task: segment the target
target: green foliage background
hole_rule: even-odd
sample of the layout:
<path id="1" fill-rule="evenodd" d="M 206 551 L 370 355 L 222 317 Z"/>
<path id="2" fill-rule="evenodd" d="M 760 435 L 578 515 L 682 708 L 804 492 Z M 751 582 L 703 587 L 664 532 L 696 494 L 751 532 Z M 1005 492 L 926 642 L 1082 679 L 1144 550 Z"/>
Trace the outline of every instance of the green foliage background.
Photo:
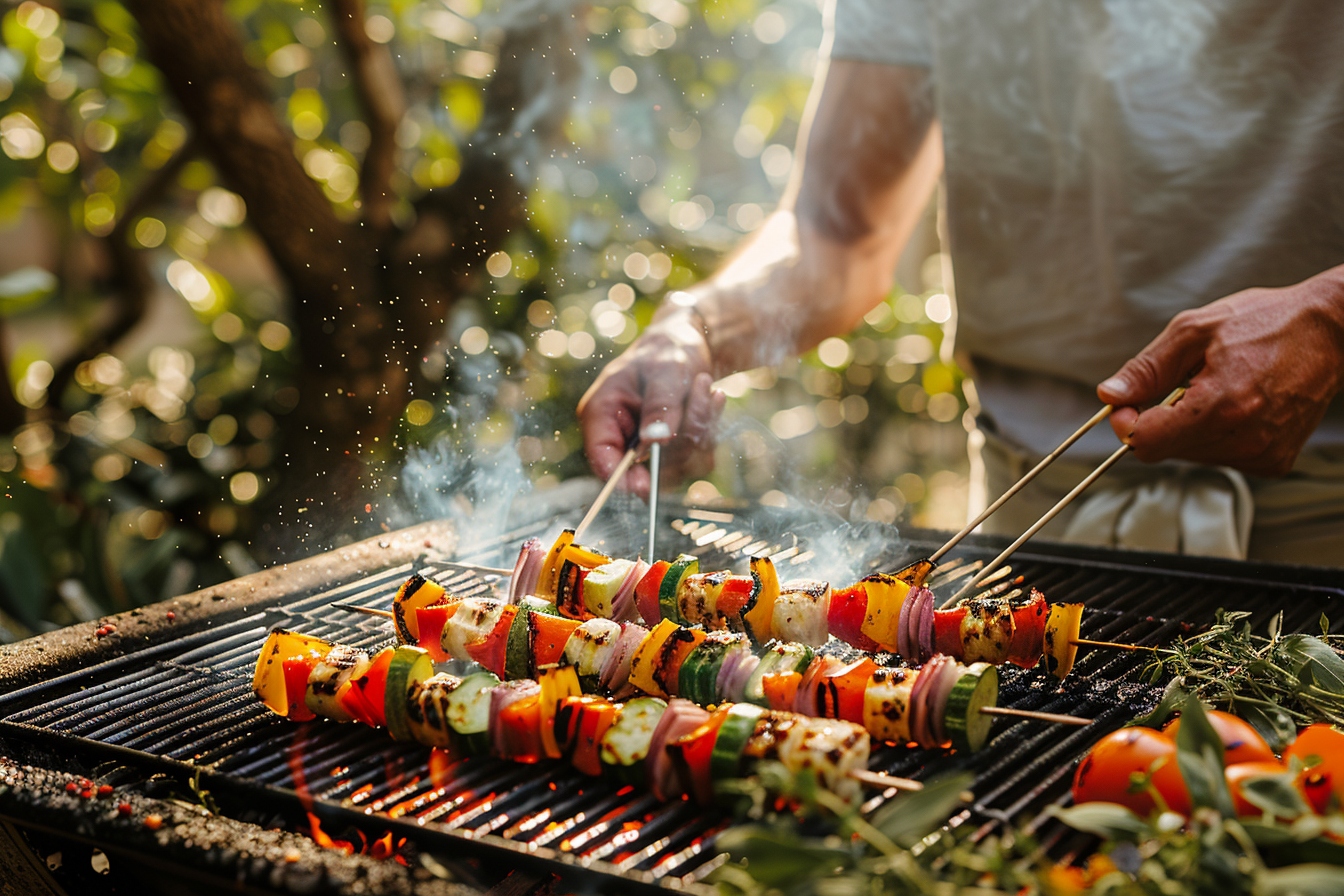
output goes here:
<path id="1" fill-rule="evenodd" d="M 298 398 L 289 381 L 301 359 L 291 343 L 292 310 L 238 199 L 203 160 L 182 165 L 164 198 L 126 223 L 127 240 L 144 256 L 158 285 L 141 326 L 107 352 L 83 359 L 67 389 L 51 392 L 52 376 L 116 298 L 104 244 L 134 197 L 191 137 L 154 67 L 143 58 L 133 17 L 115 0 L 72 0 L 55 9 L 28 1 L 4 10 L 0 76 L 0 221 L 10 247 L 0 252 L 0 308 L 8 333 L 8 374 L 28 421 L 0 444 L 0 640 L 147 602 L 251 570 L 267 492 L 278 482 L 277 435 Z M 409 403 L 393 444 L 378 447 L 375 458 L 392 476 L 406 447 L 443 443 L 493 449 L 512 444 L 538 488 L 586 472 L 573 408 L 589 381 L 647 323 L 663 291 L 692 284 L 775 206 L 787 175 L 822 36 L 820 10 L 806 0 L 639 0 L 577 9 L 587 34 L 582 77 L 572 93 L 541 92 L 533 102 L 569 105 L 564 142 L 525 141 L 513 169 L 527 189 L 527 223 L 492 250 L 485 285 L 460 300 L 443 324 L 443 353 L 423 358 L 424 371 L 443 378 L 441 395 Z M 857 333 L 782 368 L 734 376 L 718 472 L 690 488 L 700 500 L 726 495 L 821 502 L 847 518 L 952 525 L 965 499 L 962 375 L 938 356 L 948 312 L 935 242 L 926 231 L 903 265 L 902 284 Z M 409 224 L 414 196 L 457 179 L 463 145 L 479 122 L 500 39 L 516 17 L 572 14 L 567 3 L 486 0 L 397 0 L 368 4 L 366 32 L 393 51 L 411 108 L 399 132 L 398 223 Z M 313 0 L 228 0 L 226 5 L 295 136 L 294 151 L 337 209 L 354 215 L 367 132 L 325 9 Z"/>

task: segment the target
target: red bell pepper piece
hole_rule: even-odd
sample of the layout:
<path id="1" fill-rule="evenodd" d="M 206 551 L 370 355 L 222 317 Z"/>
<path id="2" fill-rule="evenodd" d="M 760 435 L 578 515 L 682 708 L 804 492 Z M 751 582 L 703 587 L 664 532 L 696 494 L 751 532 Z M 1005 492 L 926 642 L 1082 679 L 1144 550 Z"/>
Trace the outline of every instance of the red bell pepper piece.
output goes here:
<path id="1" fill-rule="evenodd" d="M 310 655 L 300 655 L 283 660 L 283 666 L 288 708 L 287 717 L 292 721 L 300 722 L 314 719 L 315 715 L 306 705 L 305 698 L 307 681 L 317 661 L 317 657 Z"/>
<path id="2" fill-rule="evenodd" d="M 432 662 L 445 662 L 452 658 L 442 649 L 442 633 L 448 619 L 453 615 L 459 604 L 455 600 L 414 609 L 417 622 L 418 635 L 417 644 L 428 652 Z"/>
<path id="3" fill-rule="evenodd" d="M 864 695 L 872 674 L 879 666 L 870 659 L 865 657 L 826 673 L 820 685 L 819 701 L 826 717 L 848 721 L 862 726 L 864 722 Z"/>
<path id="4" fill-rule="evenodd" d="M 795 698 L 802 679 L 802 673 L 795 671 L 768 673 L 764 675 L 762 681 L 764 694 L 772 710 L 792 711 Z"/>
<path id="5" fill-rule="evenodd" d="M 725 580 L 717 597 L 716 608 L 718 615 L 726 619 L 739 621 L 742 613 L 748 605 L 759 586 L 755 577 L 750 575 L 733 575 Z"/>
<path id="6" fill-rule="evenodd" d="M 659 602 L 659 593 L 662 581 L 670 565 L 668 561 L 655 561 L 637 584 L 635 589 L 636 607 L 649 626 L 656 625 L 661 619 L 661 612 Z"/>
<path id="7" fill-rule="evenodd" d="M 505 666 L 508 637 L 514 618 L 520 608 L 516 605 L 505 605 L 497 623 L 485 637 L 467 644 L 466 649 L 470 658 L 502 679 L 506 678 Z"/>
<path id="8" fill-rule="evenodd" d="M 368 670 L 361 676 L 352 682 L 352 690 L 358 690 L 360 698 L 366 706 L 370 723 L 376 727 L 386 725 L 385 706 L 385 693 L 387 676 L 394 648 L 388 647 L 378 653 L 374 658 Z"/>
<path id="9" fill-rule="evenodd" d="M 492 746 L 500 757 L 518 762 L 533 763 L 539 761 L 544 755 L 540 733 L 541 726 L 540 695 L 534 695 L 516 701 L 504 708 L 499 715 L 500 741 Z"/>
<path id="10" fill-rule="evenodd" d="M 357 721 L 376 728 L 379 724 L 372 711 L 363 698 L 361 691 L 354 686 L 353 682 L 348 682 L 338 693 L 337 698 L 345 711 Z"/>
<path id="11" fill-rule="evenodd" d="M 872 652 L 880 649 L 879 644 L 863 632 L 861 627 L 867 614 L 868 596 L 867 588 L 860 584 L 856 584 L 847 588 L 833 591 L 827 619 L 829 633 L 860 650 Z"/>
<path id="12" fill-rule="evenodd" d="M 558 663 L 563 659 L 564 647 L 570 636 L 580 625 L 579 621 L 537 612 L 529 613 L 528 622 L 531 629 L 531 641 L 533 653 L 533 667 L 538 670 L 545 666 Z M 505 645 L 507 642 L 507 627 L 505 633 Z"/>
<path id="13" fill-rule="evenodd" d="M 584 773 L 593 776 L 602 775 L 602 764 L 600 758 L 600 744 L 603 736 L 615 721 L 620 709 L 603 698 L 582 698 L 576 712 L 578 717 L 577 732 L 573 745 L 572 762 L 575 768 Z"/>
<path id="14" fill-rule="evenodd" d="M 711 714 L 710 719 L 690 733 L 676 740 L 668 747 L 685 791 L 691 793 L 700 805 L 712 805 L 714 796 L 711 762 L 713 749 L 719 730 L 727 715 L 728 707 L 722 707 Z"/>
<path id="15" fill-rule="evenodd" d="M 1014 604 L 1012 608 L 1014 624 L 1014 630 L 1008 657 L 1009 662 L 1028 669 L 1036 666 L 1040 659 L 1044 648 L 1044 638 L 1046 622 L 1049 612 L 1049 605 L 1041 593 L 1033 589 L 1028 599 L 1020 605 Z"/>
<path id="16" fill-rule="evenodd" d="M 961 624 L 968 611 L 964 605 L 950 609 L 934 611 L 934 651 L 959 660 L 963 658 L 964 652 L 961 634 Z"/>

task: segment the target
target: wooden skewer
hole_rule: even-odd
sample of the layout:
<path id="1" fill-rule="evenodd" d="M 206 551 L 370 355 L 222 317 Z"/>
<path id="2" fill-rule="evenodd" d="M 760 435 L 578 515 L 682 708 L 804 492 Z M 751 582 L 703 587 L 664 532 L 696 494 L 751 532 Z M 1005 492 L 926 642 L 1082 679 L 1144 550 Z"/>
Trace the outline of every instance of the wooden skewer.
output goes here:
<path id="1" fill-rule="evenodd" d="M 1107 404 L 1056 448 L 1044 458 L 975 518 L 928 558 L 931 563 L 935 563 L 1010 499 L 1018 493 L 1040 473 L 1097 424 L 1108 417 L 1114 409 L 1113 405 Z"/>
<path id="2" fill-rule="evenodd" d="M 979 711 L 986 715 L 1015 717 L 1081 727 L 1091 724 L 1094 720 L 1074 716 L 996 706 L 994 707 L 982 707 Z"/>
<path id="3" fill-rule="evenodd" d="M 331 606 L 346 610 L 363 614 L 388 618 L 394 618 L 392 611 L 339 602 L 333 602 Z"/>
<path id="4" fill-rule="evenodd" d="M 439 565 L 451 568 L 465 570 L 490 575 L 511 576 L 514 570 L 510 568 L 495 567 L 472 563 L 452 561 L 439 561 Z"/>
<path id="5" fill-rule="evenodd" d="M 893 776 L 884 773 L 861 769 L 853 769 L 848 774 L 850 778 L 875 787 L 899 789 L 906 791 L 921 791 L 924 786 L 921 782 L 911 779 Z"/>
<path id="6" fill-rule="evenodd" d="M 1108 648 L 1132 651 L 1148 650 L 1157 652 L 1159 648 L 1151 646 L 1096 640 L 1077 638 L 1079 639 L 1070 639 L 1069 644 L 1076 646 L 1087 646 Z"/>
<path id="7" fill-rule="evenodd" d="M 989 563 L 959 591 L 941 605 L 944 609 L 953 606 L 976 587 L 1009 556 L 1053 519 L 1079 495 L 1123 457 L 1130 449 L 1129 444 L 1123 444 L 1114 452 L 993 560 Z M 1160 405 L 1168 407 L 1175 404 L 1186 391 L 1183 385 L 1174 390 Z"/>
<path id="8" fill-rule="evenodd" d="M 577 542 L 605 504 L 617 485 L 638 457 L 638 448 L 630 448 L 625 454 L 598 494 L 593 504 L 574 531 L 574 540 Z"/>

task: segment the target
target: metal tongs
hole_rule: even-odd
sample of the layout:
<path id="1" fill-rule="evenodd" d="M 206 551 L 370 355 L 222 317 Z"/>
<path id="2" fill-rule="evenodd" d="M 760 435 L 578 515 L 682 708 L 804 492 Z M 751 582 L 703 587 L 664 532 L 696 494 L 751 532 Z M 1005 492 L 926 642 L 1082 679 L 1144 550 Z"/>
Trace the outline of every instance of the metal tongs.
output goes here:
<path id="1" fill-rule="evenodd" d="M 636 462 L 642 459 L 647 449 L 651 481 L 649 499 L 649 531 L 648 556 L 651 563 L 655 557 L 659 483 L 662 440 L 670 438 L 672 434 L 669 426 L 663 422 L 656 422 L 648 425 L 628 443 L 628 449 L 601 489 L 588 511 L 575 529 L 574 538 L 577 542 L 605 504 L 617 485 Z"/>
<path id="2" fill-rule="evenodd" d="M 913 587 L 921 586 L 943 556 L 999 509 L 1098 423 L 1106 419 L 1115 408 L 1108 403 L 1023 476 L 997 499 L 930 556 L 916 561 L 893 574 L 895 578 Z M 994 559 L 983 566 L 977 574 L 941 606 L 945 608 L 954 605 L 994 573 L 1008 557 L 1052 520 L 1079 495 L 1123 457 L 1130 449 L 1129 444 L 1123 444 Z M 1186 386 L 1180 386 L 1168 395 L 1158 406 L 1171 407 L 1185 394 Z"/>

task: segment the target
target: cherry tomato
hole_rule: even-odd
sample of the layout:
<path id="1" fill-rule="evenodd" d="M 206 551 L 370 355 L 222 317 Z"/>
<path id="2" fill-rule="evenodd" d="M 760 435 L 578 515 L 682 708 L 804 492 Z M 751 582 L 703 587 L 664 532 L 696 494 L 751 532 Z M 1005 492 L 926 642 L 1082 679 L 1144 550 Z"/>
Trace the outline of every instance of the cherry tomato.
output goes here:
<path id="1" fill-rule="evenodd" d="M 1316 812 L 1323 813 L 1328 809 L 1332 793 L 1339 805 L 1344 806 L 1344 733 L 1325 723 L 1318 723 L 1303 729 L 1292 744 L 1284 751 L 1283 758 L 1286 764 L 1291 758 L 1298 758 L 1304 765 L 1316 759 L 1321 761 L 1303 771 L 1298 780 L 1298 786 Z"/>
<path id="2" fill-rule="evenodd" d="M 1250 762 L 1274 762 L 1277 758 L 1266 742 L 1251 725 L 1235 715 L 1219 711 L 1208 711 L 1206 715 L 1225 747 L 1224 766 Z M 1180 726 L 1179 716 L 1165 725 L 1162 732 L 1175 742 Z"/>
<path id="3" fill-rule="evenodd" d="M 1286 766 L 1277 761 L 1253 761 L 1228 765 L 1225 770 L 1225 779 L 1233 801 L 1235 811 L 1238 816 L 1260 817 L 1264 814 L 1262 810 L 1246 799 L 1243 792 L 1244 785 L 1248 780 L 1265 776 L 1282 774 L 1287 771 Z"/>
<path id="4" fill-rule="evenodd" d="M 1175 742 L 1160 732 L 1149 728 L 1131 727 L 1120 729 L 1102 738 L 1083 759 L 1076 772 L 1073 784 L 1074 802 L 1106 801 L 1125 805 L 1141 815 L 1154 811 L 1155 803 L 1148 792 L 1130 793 L 1129 788 L 1132 773 L 1153 774 L 1153 785 L 1172 810 L 1184 814 L 1190 811 L 1189 795 L 1177 766 Z M 1153 766 L 1160 761 L 1161 765 L 1153 773 Z"/>

